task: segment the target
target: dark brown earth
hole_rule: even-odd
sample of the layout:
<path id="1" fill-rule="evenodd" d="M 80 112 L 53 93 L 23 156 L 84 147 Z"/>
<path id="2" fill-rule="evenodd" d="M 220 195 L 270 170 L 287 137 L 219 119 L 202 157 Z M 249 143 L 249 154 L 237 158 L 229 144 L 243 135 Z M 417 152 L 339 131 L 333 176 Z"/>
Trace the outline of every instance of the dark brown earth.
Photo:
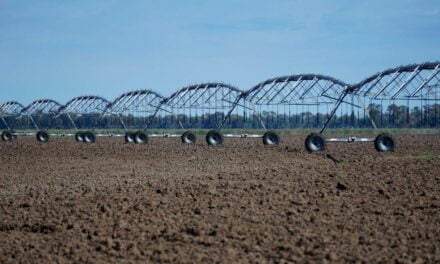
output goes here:
<path id="1" fill-rule="evenodd" d="M 0 143 L 0 263 L 25 262 L 205 262 L 372 262 L 440 262 L 440 136 L 399 136 L 397 152 L 382 154 L 376 152 L 370 143 L 330 144 L 323 154 L 307 154 L 303 146 L 303 136 L 284 138 L 281 146 L 263 146 L 258 139 L 227 139 L 223 146 L 207 147 L 201 138 L 196 146 L 182 145 L 178 139 L 151 139 L 148 145 L 123 144 L 122 139 L 101 139 L 94 145 L 79 144 L 70 139 L 53 139 L 47 144 L 39 144 L 32 138 L 19 138 L 16 142 Z"/>

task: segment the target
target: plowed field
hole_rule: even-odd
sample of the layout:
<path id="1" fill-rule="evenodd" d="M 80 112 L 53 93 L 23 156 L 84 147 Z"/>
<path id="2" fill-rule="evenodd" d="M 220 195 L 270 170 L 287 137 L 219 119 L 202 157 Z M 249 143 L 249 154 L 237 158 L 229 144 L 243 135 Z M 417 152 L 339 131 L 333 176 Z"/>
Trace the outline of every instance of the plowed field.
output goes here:
<path id="1" fill-rule="evenodd" d="M 440 136 L 431 135 L 398 136 L 396 153 L 377 153 L 371 143 L 329 144 L 325 153 L 309 154 L 303 148 L 303 137 L 288 137 L 278 146 L 265 146 L 257 139 L 226 139 L 223 146 L 209 147 L 200 139 L 198 145 L 182 145 L 178 139 L 151 139 L 148 145 L 125 144 L 122 139 L 98 139 L 97 143 L 89 145 L 77 143 L 72 139 L 53 139 L 47 144 L 37 143 L 34 138 L 20 138 L 13 142 L 0 142 L 0 263 L 25 262 L 205 262 L 299 262 L 308 261 L 351 262 L 355 261 L 440 262 Z"/>

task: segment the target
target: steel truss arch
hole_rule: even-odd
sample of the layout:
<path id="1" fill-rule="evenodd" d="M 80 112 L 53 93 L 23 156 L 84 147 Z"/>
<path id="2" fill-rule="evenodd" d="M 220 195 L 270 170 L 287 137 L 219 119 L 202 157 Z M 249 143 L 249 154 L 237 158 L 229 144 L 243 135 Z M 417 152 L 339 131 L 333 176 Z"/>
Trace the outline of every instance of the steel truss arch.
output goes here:
<path id="1" fill-rule="evenodd" d="M 8 101 L 1 104 L 0 105 L 0 115 L 13 115 L 20 114 L 20 113 L 25 107 L 20 103 L 16 101 Z"/>
<path id="2" fill-rule="evenodd" d="M 322 124 L 324 117 L 319 116 L 320 112 L 326 110 L 329 106 L 337 103 L 341 95 L 345 93 L 349 85 L 344 82 L 329 76 L 318 74 L 297 74 L 268 79 L 254 86 L 244 93 L 244 97 L 245 101 L 253 111 L 253 115 L 257 117 L 260 121 L 261 126 L 265 129 L 270 128 L 283 128 L 287 127 L 291 128 L 316 127 Z M 309 117 L 313 114 L 309 107 L 313 107 L 314 115 L 316 120 L 312 122 Z"/>
<path id="3" fill-rule="evenodd" d="M 88 95 L 84 96 L 79 96 L 72 99 L 67 102 L 64 106 L 60 107 L 60 108 L 55 119 L 63 115 L 67 115 L 71 123 L 75 129 L 79 129 L 76 121 L 82 117 L 93 116 L 98 116 L 93 118 L 93 124 L 88 124 L 89 128 L 95 129 L 99 118 L 108 108 L 110 104 L 109 100 L 99 96 Z"/>
<path id="4" fill-rule="evenodd" d="M 185 108 L 202 109 L 206 108 L 211 109 L 229 109 L 226 104 L 234 102 L 237 98 L 243 94 L 243 91 L 234 86 L 219 82 L 211 82 L 207 83 L 203 83 L 184 87 L 177 91 L 163 101 L 170 107 L 177 109 Z"/>
<path id="5" fill-rule="evenodd" d="M 348 84 L 345 83 L 332 77 L 316 74 L 301 74 L 297 75 L 293 75 L 280 77 L 269 79 L 258 84 L 245 92 L 245 97 L 247 101 L 257 105 L 296 105 L 307 104 L 328 103 L 332 103 L 338 98 L 340 94 L 344 92 Z"/>
<path id="6" fill-rule="evenodd" d="M 357 95 L 370 98 L 376 100 L 416 100 L 425 99 L 430 100 L 439 98 L 440 78 L 440 62 L 425 62 L 427 63 L 406 65 L 388 69 L 370 76 L 357 84 L 351 86 L 352 92 Z"/>
<path id="7" fill-rule="evenodd" d="M 118 113 L 123 112 L 129 109 L 134 109 L 145 110 L 144 106 L 147 106 L 155 108 L 166 98 L 154 91 L 147 89 L 143 90 L 138 90 L 127 92 L 119 96 L 109 105 L 109 109 L 113 112 Z"/>
<path id="8" fill-rule="evenodd" d="M 58 113 L 58 112 L 62 106 L 63 105 L 54 100 L 50 99 L 39 99 L 34 101 L 20 111 L 20 115 L 26 116 L 41 113 L 51 114 L 50 113 L 54 114 Z"/>
<path id="9" fill-rule="evenodd" d="M 72 99 L 68 101 L 65 105 L 60 108 L 59 112 L 61 113 L 65 112 L 81 114 L 82 113 L 101 113 L 107 109 L 110 104 L 108 100 L 102 97 L 89 95 L 90 96 L 79 96 Z"/>
<path id="10" fill-rule="evenodd" d="M 238 104 L 243 95 L 243 91 L 232 85 L 219 82 L 207 82 L 184 87 L 174 93 L 163 101 L 163 102 L 178 119 L 180 127 L 184 129 L 185 125 L 181 119 L 187 118 L 191 119 L 191 115 L 201 119 L 202 124 L 200 128 L 212 128 L 221 129 L 225 121 Z"/>
<path id="11" fill-rule="evenodd" d="M 38 99 L 31 102 L 28 106 L 24 107 L 17 118 L 19 120 L 24 121 L 27 119 L 31 120 L 33 127 L 38 130 L 42 127 L 49 128 L 54 117 L 54 116 L 58 114 L 59 110 L 62 106 L 59 102 L 51 99 Z M 21 122 L 24 123 L 26 122 Z"/>
<path id="12" fill-rule="evenodd" d="M 8 130 L 10 130 L 11 126 L 9 125 L 10 121 L 14 121 L 18 117 L 25 107 L 20 103 L 16 101 L 8 101 L 1 104 L 0 105 L 0 118 Z"/>
<path id="13" fill-rule="evenodd" d="M 156 115 L 161 108 L 161 106 L 165 98 L 157 92 L 147 89 L 138 90 L 127 92 L 119 96 L 111 103 L 109 105 L 102 118 L 104 118 L 108 114 L 117 116 L 124 129 L 135 128 L 146 129 L 154 119 Z"/>

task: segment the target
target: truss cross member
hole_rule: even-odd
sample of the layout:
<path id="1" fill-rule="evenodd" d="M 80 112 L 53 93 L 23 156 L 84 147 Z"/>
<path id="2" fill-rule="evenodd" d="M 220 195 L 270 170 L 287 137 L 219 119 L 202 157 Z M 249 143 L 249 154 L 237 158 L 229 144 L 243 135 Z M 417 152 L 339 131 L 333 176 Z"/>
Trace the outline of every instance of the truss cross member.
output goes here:
<path id="1" fill-rule="evenodd" d="M 1 119 L 9 131 L 10 130 L 11 130 L 10 126 L 9 125 L 4 118 L 5 117 L 1 117 Z"/>
<path id="2" fill-rule="evenodd" d="M 311 90 L 314 86 L 318 83 L 319 79 L 315 77 L 312 81 L 312 83 L 310 85 L 303 93 L 299 98 L 300 99 L 304 99 L 304 98 Z"/>
<path id="3" fill-rule="evenodd" d="M 390 81 L 389 79 L 388 81 L 381 89 L 381 90 L 374 95 L 374 97 L 376 100 L 378 96 L 385 91 L 385 89 L 395 81 L 400 74 L 401 74 L 400 69 L 398 69 L 391 77 Z"/>
<path id="4" fill-rule="evenodd" d="M 239 102 L 243 97 L 242 95 L 239 95 L 235 101 L 234 101 L 233 105 L 223 119 L 222 121 L 217 128 L 217 130 L 220 130 L 224 125 L 229 117 L 233 111 L 237 106 Z"/>
<path id="5" fill-rule="evenodd" d="M 73 119 L 69 113 L 66 113 L 66 114 L 71 122 L 75 129 L 77 130 L 78 128 L 75 123 Z"/>
<path id="6" fill-rule="evenodd" d="M 256 104 L 259 104 L 261 100 L 263 100 L 266 96 L 267 95 L 273 90 L 271 89 L 275 89 L 275 88 L 278 83 L 277 83 L 275 79 L 274 81 L 269 89 L 267 89 L 265 93 L 256 101 Z M 258 91 L 257 93 L 259 93 Z"/>
<path id="7" fill-rule="evenodd" d="M 151 116 L 150 117 L 147 122 L 144 128 L 145 131 L 150 125 L 156 116 L 160 109 L 159 107 L 156 107 L 156 109 L 153 115 Z"/>
<path id="8" fill-rule="evenodd" d="M 325 130 L 341 104 L 342 103 L 349 92 L 348 90 L 345 90 L 339 97 L 337 102 L 333 108 L 330 115 L 327 119 L 321 130 L 320 129 L 319 134 L 322 134 Z"/>
<path id="9" fill-rule="evenodd" d="M 289 82 L 287 82 L 277 91 L 276 92 L 267 103 L 269 104 L 272 103 L 273 100 L 280 94 L 281 94 L 285 87 L 287 87 L 288 84 L 289 86 Z"/>
<path id="10" fill-rule="evenodd" d="M 39 128 L 37 124 L 32 116 L 33 115 L 29 115 L 29 117 L 33 124 L 36 129 L 39 130 Z"/>
<path id="11" fill-rule="evenodd" d="M 416 90 L 415 92 L 411 94 L 411 97 L 414 97 L 420 90 L 424 88 L 426 84 L 430 82 L 440 71 L 440 64 L 436 66 L 428 78 L 424 80 Z"/>
<path id="12" fill-rule="evenodd" d="M 300 76 L 298 80 L 296 80 L 296 84 L 292 87 L 291 86 L 291 90 L 288 93 L 281 101 L 282 102 L 284 102 L 296 89 L 297 88 L 300 86 L 303 81 L 303 76 Z"/>
<path id="13" fill-rule="evenodd" d="M 357 98 L 359 103 L 362 107 L 364 111 L 364 112 L 367 116 L 371 123 L 374 129 L 377 130 L 377 127 L 373 119 L 372 119 L 369 111 L 365 106 L 359 96 Z"/>
<path id="14" fill-rule="evenodd" d="M 420 67 L 419 65 L 404 82 L 398 89 L 391 97 L 391 99 L 395 99 L 398 94 L 420 73 L 419 69 Z"/>

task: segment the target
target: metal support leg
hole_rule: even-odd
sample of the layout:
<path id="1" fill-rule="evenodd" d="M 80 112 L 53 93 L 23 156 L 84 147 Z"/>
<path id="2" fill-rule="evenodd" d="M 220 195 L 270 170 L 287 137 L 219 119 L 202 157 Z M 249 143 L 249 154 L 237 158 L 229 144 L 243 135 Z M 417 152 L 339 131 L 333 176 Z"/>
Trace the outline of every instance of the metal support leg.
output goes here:
<path id="1" fill-rule="evenodd" d="M 7 130 L 11 130 L 10 126 L 8 124 L 4 118 L 5 117 L 1 117 L 1 119 L 5 125 L 7 129 Z"/>
<path id="2" fill-rule="evenodd" d="M 124 129 L 125 130 L 127 130 L 127 127 L 123 120 L 121 116 L 121 114 L 119 114 L 117 115 L 120 122 Z"/>
<path id="3" fill-rule="evenodd" d="M 343 92 L 338 99 L 337 103 L 336 103 L 331 112 L 330 115 L 326 121 L 322 128 L 319 132 L 319 134 L 322 134 L 325 130 L 341 104 L 346 96 L 347 96 L 348 92 L 346 91 Z"/>
<path id="4" fill-rule="evenodd" d="M 39 128 L 34 119 L 31 115 L 29 115 L 29 119 L 31 120 L 33 124 L 37 131 L 38 129 L 39 131 Z"/>
<path id="5" fill-rule="evenodd" d="M 78 129 L 75 123 L 69 113 L 66 113 L 66 114 L 71 122 L 75 129 L 78 130 Z"/>
<path id="6" fill-rule="evenodd" d="M 257 112 L 254 105 L 252 104 L 250 105 L 253 107 L 251 107 L 254 113 L 257 117 L 260 122 L 260 123 L 264 130 L 268 130 L 267 129 L 259 113 L 260 112 Z"/>
<path id="7" fill-rule="evenodd" d="M 361 101 L 359 97 L 358 96 L 358 101 L 362 108 L 363 108 L 364 112 L 367 116 L 371 123 L 374 129 L 377 130 L 377 127 L 374 121 L 371 117 L 369 111 L 365 106 L 363 102 Z"/>
<path id="8" fill-rule="evenodd" d="M 156 116 L 159 111 L 159 108 L 156 108 L 155 112 L 153 114 L 149 119 L 143 130 L 145 131 L 150 125 Z"/>
<path id="9" fill-rule="evenodd" d="M 222 121 L 217 128 L 217 130 L 219 130 L 223 127 L 230 115 L 237 106 L 239 102 L 242 98 L 245 98 L 241 96 L 240 96 L 234 101 L 233 106 L 228 112 L 226 116 L 224 117 Z"/>
<path id="10" fill-rule="evenodd" d="M 185 128 L 178 116 L 176 112 L 172 110 L 174 109 L 172 108 L 171 107 L 171 112 L 170 112 L 176 119 L 180 127 L 180 128 L 184 130 Z"/>

